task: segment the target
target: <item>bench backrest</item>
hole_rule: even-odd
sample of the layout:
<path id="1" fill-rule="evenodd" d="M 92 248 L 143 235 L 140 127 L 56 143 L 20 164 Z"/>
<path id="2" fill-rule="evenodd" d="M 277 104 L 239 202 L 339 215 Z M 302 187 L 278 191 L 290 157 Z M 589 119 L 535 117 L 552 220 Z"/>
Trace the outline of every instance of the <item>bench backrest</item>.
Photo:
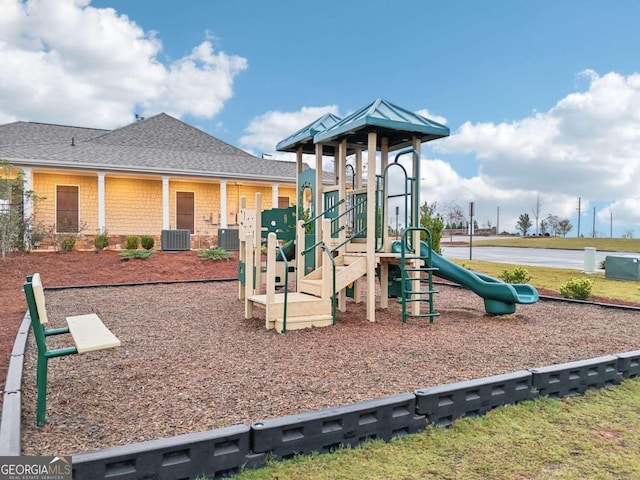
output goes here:
<path id="1" fill-rule="evenodd" d="M 39 319 L 40 323 L 44 325 L 48 323 L 48 318 L 47 314 L 45 301 L 44 290 L 39 272 L 32 275 L 32 282 L 33 291 Z"/>
<path id="2" fill-rule="evenodd" d="M 43 325 L 42 318 L 46 319 L 43 323 L 47 323 L 46 310 L 44 302 L 44 293 L 39 273 L 27 277 L 27 280 L 23 286 L 31 319 L 31 323 L 38 349 L 42 352 L 47 352 L 45 337 L 45 330 Z M 38 302 L 42 303 L 42 309 L 39 309 Z M 42 317 L 40 311 L 44 314 Z M 36 299 L 40 296 L 40 300 Z"/>

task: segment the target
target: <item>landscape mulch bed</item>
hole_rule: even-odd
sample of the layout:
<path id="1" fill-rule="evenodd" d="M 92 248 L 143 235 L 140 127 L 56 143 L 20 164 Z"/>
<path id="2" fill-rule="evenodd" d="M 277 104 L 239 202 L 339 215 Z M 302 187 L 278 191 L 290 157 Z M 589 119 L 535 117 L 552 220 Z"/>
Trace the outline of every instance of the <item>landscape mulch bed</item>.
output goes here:
<path id="1" fill-rule="evenodd" d="M 255 319 L 244 319 L 244 303 L 237 298 L 237 282 L 210 282 L 55 290 L 46 291 L 51 326 L 62 325 L 67 315 L 96 312 L 123 343 L 120 348 L 53 359 L 49 364 L 48 425 L 35 428 L 35 346 L 30 342 L 26 358 L 23 403 L 23 454 L 74 453 L 253 421 L 373 399 L 435 385 L 631 350 L 640 349 L 639 313 L 596 306 L 543 300 L 534 305 L 519 305 L 514 315 L 486 316 L 481 298 L 462 288 L 440 285 L 435 304 L 441 315 L 433 324 L 418 318 L 402 324 L 399 306 L 391 300 L 389 309 L 376 311 L 376 323 L 367 322 L 364 305 L 348 300 L 346 312 L 339 312 L 336 327 L 288 332 L 285 336 L 264 328 L 264 313 L 258 310 Z M 25 275 L 39 270 L 46 286 L 235 277 L 236 262 L 201 262 L 192 251 L 170 255 L 162 252 L 150 261 L 121 262 L 109 252 L 94 253 L 80 252 L 76 255 L 32 254 L 13 263 L 11 282 L 16 327 L 27 309 L 20 288 Z M 181 258 L 177 265 L 166 267 L 161 261 Z"/>

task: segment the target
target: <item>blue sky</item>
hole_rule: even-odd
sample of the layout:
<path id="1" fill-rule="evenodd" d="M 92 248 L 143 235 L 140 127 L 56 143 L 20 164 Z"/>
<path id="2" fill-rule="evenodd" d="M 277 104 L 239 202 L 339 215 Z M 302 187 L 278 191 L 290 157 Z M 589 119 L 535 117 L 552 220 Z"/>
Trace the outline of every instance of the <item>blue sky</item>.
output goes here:
<path id="1" fill-rule="evenodd" d="M 449 125 L 451 138 L 423 145 L 423 199 L 440 205 L 443 210 L 457 203 L 465 212 L 469 201 L 475 201 L 478 224 L 500 223 L 500 230 L 514 231 L 518 214 L 532 212 L 539 197 L 542 217 L 551 214 L 570 219 L 577 235 L 578 197 L 581 205 L 581 235 L 592 236 L 594 206 L 597 236 L 609 236 L 612 217 L 614 235 L 640 235 L 640 33 L 640 1 L 624 0 L 606 3 L 591 1 L 476 1 L 436 2 L 421 0 L 325 2 L 324 8 L 318 2 L 201 0 L 175 2 L 108 0 L 0 0 L 0 59 L 4 72 L 0 81 L 0 123 L 23 120 L 112 128 L 132 122 L 136 113 L 147 116 L 164 111 L 254 154 L 270 153 L 281 159 L 287 155 L 274 152 L 276 142 L 328 111 L 344 116 L 379 97 Z"/>

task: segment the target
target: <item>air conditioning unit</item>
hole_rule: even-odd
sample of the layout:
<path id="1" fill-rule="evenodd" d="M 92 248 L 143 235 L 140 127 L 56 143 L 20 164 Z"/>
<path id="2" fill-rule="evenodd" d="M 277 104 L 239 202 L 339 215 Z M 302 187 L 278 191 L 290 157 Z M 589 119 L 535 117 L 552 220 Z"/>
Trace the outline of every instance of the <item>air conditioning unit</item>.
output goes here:
<path id="1" fill-rule="evenodd" d="M 190 251 L 190 230 L 186 229 L 177 229 L 175 230 L 162 230 L 161 235 L 161 246 L 163 251 Z"/>
<path id="2" fill-rule="evenodd" d="M 239 229 L 218 229 L 218 247 L 225 250 L 230 251 L 237 251 L 240 249 L 239 234 Z"/>

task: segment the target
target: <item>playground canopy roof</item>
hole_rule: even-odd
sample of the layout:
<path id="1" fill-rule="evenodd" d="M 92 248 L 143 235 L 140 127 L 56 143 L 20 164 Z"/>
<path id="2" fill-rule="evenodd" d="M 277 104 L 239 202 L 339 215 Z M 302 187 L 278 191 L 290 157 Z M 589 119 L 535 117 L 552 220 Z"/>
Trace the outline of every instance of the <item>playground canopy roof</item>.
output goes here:
<path id="1" fill-rule="evenodd" d="M 277 144 L 276 149 L 280 151 L 295 152 L 300 145 L 303 149 L 303 153 L 310 154 L 315 153 L 315 148 L 313 140 L 315 135 L 332 127 L 340 121 L 340 118 L 331 113 L 327 113 L 313 122 L 305 126 Z"/>
<path id="2" fill-rule="evenodd" d="M 314 143 L 338 143 L 346 137 L 349 145 L 361 145 L 366 148 L 368 132 L 376 131 L 380 137 L 387 137 L 389 141 L 389 150 L 394 150 L 406 147 L 411 145 L 412 136 L 417 136 L 424 142 L 448 136 L 450 132 L 448 127 L 426 118 L 420 115 L 397 106 L 383 99 L 376 99 L 374 102 L 358 110 L 329 128 L 315 135 Z"/>

